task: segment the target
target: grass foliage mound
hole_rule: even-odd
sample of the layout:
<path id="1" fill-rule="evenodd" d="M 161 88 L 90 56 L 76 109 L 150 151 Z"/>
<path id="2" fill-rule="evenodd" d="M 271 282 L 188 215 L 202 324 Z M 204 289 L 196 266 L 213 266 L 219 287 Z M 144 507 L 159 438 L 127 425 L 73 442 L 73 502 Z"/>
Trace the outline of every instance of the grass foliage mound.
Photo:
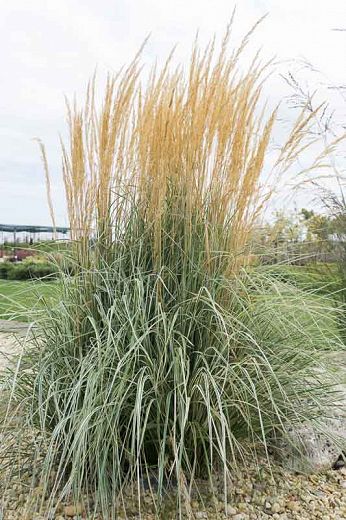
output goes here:
<path id="1" fill-rule="evenodd" d="M 169 61 L 161 70 L 154 69 L 145 85 L 141 84 L 139 57 L 114 79 L 109 79 L 101 112 L 95 109 L 94 83 L 90 84 L 84 109 L 69 108 L 70 146 L 63 148 L 64 178 L 74 243 L 68 261 L 74 264 L 74 277 L 61 273 L 62 294 L 60 303 L 46 310 L 46 316 L 35 334 L 34 345 L 24 356 L 12 393 L 14 400 L 25 403 L 28 419 L 50 441 L 42 474 L 45 479 L 52 469 L 57 472 L 55 493 L 71 493 L 78 499 L 85 490 L 93 494 L 96 508 L 101 508 L 106 519 L 114 513 L 115 499 L 128 483 L 135 482 L 139 493 L 143 481 L 156 474 L 159 498 L 168 481 L 178 486 L 178 508 L 197 477 L 209 478 L 218 471 L 226 481 L 233 466 L 247 451 L 267 450 L 274 435 L 284 435 L 288 425 L 320 417 L 329 398 L 326 375 L 319 381 L 325 351 L 340 348 L 331 301 L 321 295 L 318 301 L 294 285 L 249 267 L 251 233 L 269 194 L 261 189 L 260 181 L 276 115 L 262 111 L 261 82 L 265 67 L 256 59 L 245 73 L 236 65 L 247 40 L 232 54 L 228 48 L 229 30 L 217 54 L 214 42 L 203 52 L 195 45 L 188 72 L 170 67 Z M 305 133 L 310 121 L 302 114 L 274 159 L 273 170 L 283 172 L 296 160 L 300 150 L 306 148 Z"/>

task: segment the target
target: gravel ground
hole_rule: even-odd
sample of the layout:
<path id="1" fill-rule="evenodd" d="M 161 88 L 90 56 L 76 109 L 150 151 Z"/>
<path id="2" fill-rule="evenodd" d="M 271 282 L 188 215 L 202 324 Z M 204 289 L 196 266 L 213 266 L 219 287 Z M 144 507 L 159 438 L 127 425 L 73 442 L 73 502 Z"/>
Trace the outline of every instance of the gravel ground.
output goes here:
<path id="1" fill-rule="evenodd" d="M 248 464 L 241 475 L 236 476 L 229 488 L 229 495 L 227 505 L 223 502 L 223 495 L 215 487 L 214 495 L 207 491 L 207 483 L 200 483 L 201 495 L 192 499 L 190 515 L 185 508 L 182 518 L 207 519 L 216 520 L 228 518 L 235 520 L 273 519 L 278 520 L 346 520 L 346 469 L 332 470 L 323 474 L 306 476 L 289 473 L 276 466 L 272 466 L 275 484 L 271 478 L 269 470 L 264 461 L 262 470 L 259 474 L 254 464 Z M 31 484 L 30 478 L 24 476 L 20 479 L 12 479 L 5 489 L 0 490 L 2 496 L 3 520 L 45 520 L 90 519 L 106 520 L 100 515 L 95 515 L 81 503 L 75 504 L 64 502 L 57 507 L 44 504 L 39 513 L 32 512 L 38 510 L 35 505 L 42 496 L 43 491 L 41 486 L 31 487 L 32 495 L 28 495 L 28 488 Z M 148 493 L 142 495 L 142 520 L 162 519 L 171 520 L 178 518 L 170 503 L 166 503 L 161 514 L 156 515 L 152 495 Z M 124 495 L 128 516 L 120 511 L 118 519 L 139 519 L 138 504 L 129 493 Z"/>
<path id="2" fill-rule="evenodd" d="M 248 461 L 241 472 L 235 475 L 228 487 L 228 501 L 225 506 L 222 494 L 218 492 L 217 478 L 214 493 L 210 494 L 210 487 L 201 481 L 201 495 L 192 499 L 190 511 L 186 510 L 181 518 L 210 519 L 255 520 L 259 519 L 292 520 L 346 520 L 346 467 L 328 471 L 322 474 L 306 475 L 296 474 L 272 464 L 270 470 L 264 458 L 260 463 L 260 472 L 253 461 Z M 96 516 L 81 503 L 72 505 L 68 501 L 58 505 L 48 503 L 43 495 L 43 490 L 34 475 L 38 462 L 33 456 L 36 437 L 25 434 L 27 441 L 26 450 L 20 452 L 17 437 L 6 437 L 7 446 L 0 436 L 0 451 L 2 455 L 0 459 L 0 520 L 43 520 L 88 519 L 95 518 L 106 520 L 101 516 Z M 152 495 L 144 493 L 142 502 L 143 508 L 141 518 L 138 513 L 138 505 L 129 492 L 125 497 L 127 516 L 123 513 L 119 513 L 118 518 L 151 520 L 158 519 L 172 520 L 178 518 L 171 505 L 167 503 L 160 515 L 156 514 Z M 0 369 L 4 367 L 7 361 L 7 355 L 15 352 L 17 348 L 13 333 L 0 331 Z M 41 505 L 40 513 L 35 512 L 40 501 Z M 17 474 L 20 465 L 21 475 Z"/>
<path id="3" fill-rule="evenodd" d="M 13 355 L 18 352 L 20 347 L 16 337 L 25 337 L 28 329 L 28 324 L 24 323 L 7 321 L 8 320 L 0 320 L 0 370 L 2 370 L 6 365 L 8 361 L 8 357 Z"/>
<path id="4" fill-rule="evenodd" d="M 6 334 L 2 333 L 0 336 L 0 371 L 4 369 L 8 361 L 8 356 L 10 356 L 16 352 L 18 347 L 17 346 L 16 341 L 13 337 L 13 334 Z"/>

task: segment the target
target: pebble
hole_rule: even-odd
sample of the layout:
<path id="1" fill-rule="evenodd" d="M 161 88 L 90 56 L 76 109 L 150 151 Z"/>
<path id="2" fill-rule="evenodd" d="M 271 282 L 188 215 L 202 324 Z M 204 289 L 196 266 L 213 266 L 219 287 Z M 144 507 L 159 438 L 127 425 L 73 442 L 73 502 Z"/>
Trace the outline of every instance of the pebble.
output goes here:
<path id="1" fill-rule="evenodd" d="M 232 506 L 229 504 L 227 504 L 226 510 L 226 514 L 229 516 L 233 516 L 237 514 L 237 510 Z"/>
<path id="2" fill-rule="evenodd" d="M 271 508 L 271 512 L 274 514 L 282 512 L 283 510 L 282 505 L 277 502 L 273 503 L 273 504 Z"/>
<path id="3" fill-rule="evenodd" d="M 298 502 L 294 501 L 289 501 L 286 506 L 287 506 L 288 509 L 294 512 L 296 512 L 300 510 Z"/>
<path id="4" fill-rule="evenodd" d="M 82 504 L 78 503 L 77 504 L 65 506 L 64 508 L 64 512 L 65 516 L 74 518 L 73 517 L 75 516 L 80 515 L 83 513 L 83 508 Z"/>

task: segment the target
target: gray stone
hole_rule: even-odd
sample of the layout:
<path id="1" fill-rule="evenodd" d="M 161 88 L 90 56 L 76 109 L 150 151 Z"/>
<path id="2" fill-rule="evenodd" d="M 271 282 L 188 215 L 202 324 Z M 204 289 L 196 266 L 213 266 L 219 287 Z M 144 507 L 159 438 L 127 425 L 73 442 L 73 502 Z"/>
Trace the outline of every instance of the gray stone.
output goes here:
<path id="1" fill-rule="evenodd" d="M 334 467 L 339 459 L 342 458 L 342 453 L 346 451 L 346 385 L 339 385 L 338 404 L 332 402 L 328 414 L 328 418 L 324 422 L 317 425 L 312 423 L 287 428 L 287 439 L 282 439 L 277 442 L 278 454 L 283 465 L 287 468 L 294 471 L 303 473 L 310 472 L 314 473 L 328 470 Z M 345 377 L 340 374 L 340 379 Z"/>

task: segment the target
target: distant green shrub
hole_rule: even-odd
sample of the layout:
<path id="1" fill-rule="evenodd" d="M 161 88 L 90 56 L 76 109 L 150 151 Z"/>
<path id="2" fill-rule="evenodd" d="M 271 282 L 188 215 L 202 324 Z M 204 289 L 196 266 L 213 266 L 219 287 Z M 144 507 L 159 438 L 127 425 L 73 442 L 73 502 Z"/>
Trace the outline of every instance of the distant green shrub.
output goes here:
<path id="1" fill-rule="evenodd" d="M 4 268 L 0 271 L 0 278 L 11 280 L 26 280 L 44 278 L 51 278 L 55 277 L 55 272 L 56 270 L 52 264 L 46 263 L 38 262 L 40 263 L 28 262 L 25 261 L 17 264 L 9 264 Z"/>
<path id="2" fill-rule="evenodd" d="M 0 279 L 8 279 L 10 273 L 13 269 L 14 265 L 9 262 L 2 262 L 4 263 L 0 263 Z"/>
<path id="3" fill-rule="evenodd" d="M 8 271 L 7 278 L 9 280 L 25 280 L 30 279 L 29 270 L 24 266 L 20 264 L 21 265 L 13 265 L 12 269 Z"/>
<path id="4" fill-rule="evenodd" d="M 55 277 L 56 273 L 56 270 L 53 265 L 47 264 L 34 264 L 29 267 L 30 277 L 33 278 L 38 278 Z"/>

